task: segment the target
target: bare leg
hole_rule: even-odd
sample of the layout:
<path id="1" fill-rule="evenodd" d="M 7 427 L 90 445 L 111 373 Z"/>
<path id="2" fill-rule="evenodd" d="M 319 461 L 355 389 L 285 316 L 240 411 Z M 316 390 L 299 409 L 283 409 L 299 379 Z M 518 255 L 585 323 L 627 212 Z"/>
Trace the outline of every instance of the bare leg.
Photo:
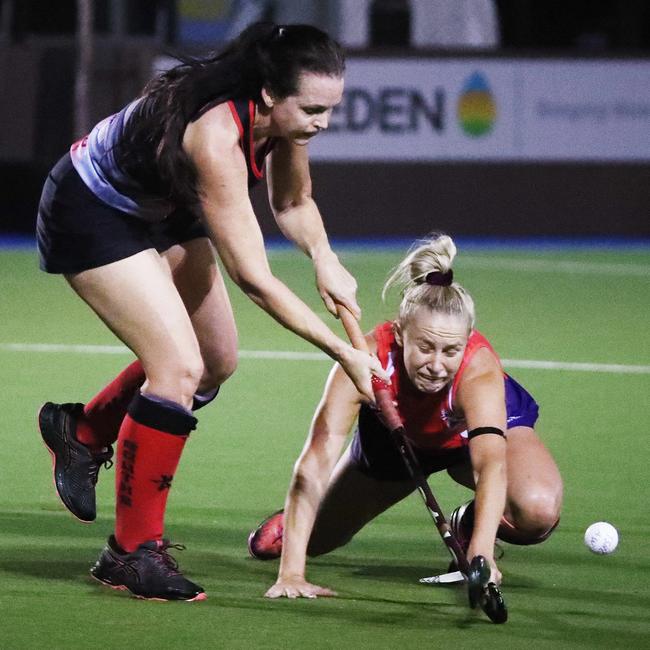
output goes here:
<path id="1" fill-rule="evenodd" d="M 499 532 L 499 538 L 512 543 L 531 543 L 537 540 L 542 541 L 558 522 L 563 498 L 563 484 L 558 468 L 553 458 L 533 429 L 526 427 L 516 427 L 508 431 L 507 454 L 508 489 L 507 501 L 504 517 L 513 528 L 506 533 L 502 526 Z"/>
<path id="2" fill-rule="evenodd" d="M 199 387 L 199 392 L 207 392 L 218 387 L 235 371 L 237 363 L 237 332 L 231 305 L 222 275 L 216 262 L 216 255 L 213 247 L 208 238 L 200 238 L 173 246 L 162 254 L 163 259 L 169 267 L 175 284 L 189 314 L 199 345 L 204 366 L 204 371 Z"/>
<path id="3" fill-rule="evenodd" d="M 199 397 L 195 396 L 194 408 L 207 403 L 216 396 L 216 390 L 232 373 L 236 367 L 237 336 L 231 307 L 224 283 L 216 262 L 215 252 L 208 238 L 199 238 L 172 247 L 162 254 L 162 260 L 173 280 L 188 313 L 199 344 L 204 370 L 198 389 Z M 117 439 L 118 431 L 129 404 L 144 382 L 143 367 L 139 361 L 131 364 L 105 387 L 85 406 L 84 416 L 77 419 L 76 434 L 79 441 L 94 449 L 101 449 L 111 444 Z"/>
<path id="4" fill-rule="evenodd" d="M 141 362 L 146 378 L 141 391 L 132 402 L 119 430 L 117 450 L 115 552 L 134 552 L 141 543 L 163 538 L 165 510 L 170 487 L 187 438 L 197 422 L 190 412 L 194 394 L 203 373 L 203 364 L 197 339 L 188 312 L 174 283 L 169 268 L 154 249 L 149 249 L 122 260 L 67 277 L 70 284 L 124 343 L 131 348 Z"/>
<path id="5" fill-rule="evenodd" d="M 359 471 L 350 459 L 350 448 L 348 447 L 335 467 L 326 493 L 320 505 L 308 547 L 308 555 L 313 556 L 324 554 L 348 543 L 357 532 L 367 523 L 414 491 L 415 487 L 412 481 L 379 481 L 368 476 Z"/>
<path id="6" fill-rule="evenodd" d="M 563 488 L 561 476 L 553 458 L 532 428 L 526 427 L 516 427 L 508 430 L 506 448 L 508 481 L 506 507 L 498 534 L 499 538 L 510 543 L 521 544 L 530 544 L 543 541 L 558 522 L 562 503 Z M 449 468 L 448 473 L 457 482 L 471 489 L 475 489 L 472 469 L 469 463 Z"/>
<path id="7" fill-rule="evenodd" d="M 141 361 L 147 378 L 141 391 L 179 403 L 188 409 L 192 403 L 192 397 L 203 373 L 203 364 L 197 339 L 185 306 L 173 282 L 169 270 L 155 250 L 150 249 L 116 262 L 65 277 L 73 288 L 91 307 L 122 342 L 132 350 Z"/>

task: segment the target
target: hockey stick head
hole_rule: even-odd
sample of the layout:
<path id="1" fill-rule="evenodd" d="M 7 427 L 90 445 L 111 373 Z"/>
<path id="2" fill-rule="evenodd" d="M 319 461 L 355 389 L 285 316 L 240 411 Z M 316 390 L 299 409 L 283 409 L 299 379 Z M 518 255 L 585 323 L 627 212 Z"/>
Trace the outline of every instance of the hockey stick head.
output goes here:
<path id="1" fill-rule="evenodd" d="M 507 607 L 500 591 L 494 582 L 490 582 L 491 570 L 489 563 L 484 556 L 476 556 L 471 561 L 467 578 L 469 604 L 472 609 L 480 607 L 492 622 L 499 624 L 506 623 L 508 616 Z"/>

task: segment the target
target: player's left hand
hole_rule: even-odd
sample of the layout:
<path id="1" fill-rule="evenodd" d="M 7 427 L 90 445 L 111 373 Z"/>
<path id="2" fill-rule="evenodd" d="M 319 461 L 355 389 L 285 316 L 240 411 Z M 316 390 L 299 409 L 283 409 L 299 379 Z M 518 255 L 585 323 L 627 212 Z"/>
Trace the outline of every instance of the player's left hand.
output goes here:
<path id="1" fill-rule="evenodd" d="M 361 315 L 361 310 L 356 299 L 357 281 L 343 266 L 333 252 L 329 252 L 313 260 L 314 264 L 318 291 L 328 311 L 338 318 L 337 309 L 337 304 L 345 306 L 359 321 Z"/>

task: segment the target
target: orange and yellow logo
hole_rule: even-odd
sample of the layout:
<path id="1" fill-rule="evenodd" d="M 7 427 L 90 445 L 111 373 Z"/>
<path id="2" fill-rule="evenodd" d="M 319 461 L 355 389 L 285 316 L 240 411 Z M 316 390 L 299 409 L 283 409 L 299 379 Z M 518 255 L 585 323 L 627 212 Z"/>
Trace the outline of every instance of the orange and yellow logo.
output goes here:
<path id="1" fill-rule="evenodd" d="M 489 133 L 492 129 L 496 119 L 496 107 L 493 96 L 485 78 L 480 72 L 474 72 L 464 84 L 458 101 L 457 112 L 459 123 L 463 131 L 471 137 L 480 137 Z"/>

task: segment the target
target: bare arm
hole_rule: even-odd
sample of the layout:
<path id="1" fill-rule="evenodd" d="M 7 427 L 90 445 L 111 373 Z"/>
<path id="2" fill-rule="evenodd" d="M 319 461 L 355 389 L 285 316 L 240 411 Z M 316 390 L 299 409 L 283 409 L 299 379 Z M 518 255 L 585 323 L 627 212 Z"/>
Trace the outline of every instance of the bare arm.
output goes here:
<path id="1" fill-rule="evenodd" d="M 364 353 L 360 353 L 334 334 L 288 287 L 273 275 L 269 266 L 260 229 L 248 196 L 246 163 L 238 143 L 238 136 L 227 106 L 223 105 L 211 110 L 187 128 L 184 139 L 184 147 L 197 168 L 203 215 L 219 254 L 230 276 L 251 299 L 284 326 L 316 346 L 341 363 L 360 391 L 370 401 L 374 400 L 370 383 L 371 373 L 384 374 L 377 360 Z"/>
<path id="2" fill-rule="evenodd" d="M 470 440 L 469 446 L 476 487 L 475 504 L 475 521 L 473 534 L 468 553 L 469 561 L 476 555 L 483 555 L 491 561 L 498 583 L 500 576 L 493 560 L 493 548 L 500 519 L 505 508 L 507 482 L 506 467 L 506 442 L 504 437 L 494 434 L 483 434 Z M 466 371 L 458 390 L 458 402 L 464 412 L 469 431 L 479 427 L 496 427 L 506 432 L 506 416 L 503 374 L 494 356 L 485 348 L 477 352 Z"/>
<path id="3" fill-rule="evenodd" d="M 353 276 L 342 266 L 330 246 L 319 210 L 312 197 L 312 185 L 309 170 L 307 147 L 299 146 L 287 141 L 280 140 L 270 155 L 268 177 L 269 199 L 277 223 L 284 235 L 293 242 L 313 260 L 318 290 L 327 308 L 333 315 L 337 315 L 336 304 L 343 304 L 359 319 L 361 312 L 356 300 L 357 283 Z"/>
<path id="4" fill-rule="evenodd" d="M 319 595 L 336 595 L 330 591 L 307 582 L 305 578 L 307 548 L 319 506 L 327 488 L 333 470 L 340 455 L 347 436 L 358 415 L 362 397 L 338 364 L 331 371 L 321 400 L 314 415 L 309 435 L 302 452 L 295 465 L 285 505 L 285 513 L 282 556 L 277 581 L 266 593 L 269 598 L 298 596 L 315 597 Z M 366 339 L 370 350 L 374 352 L 377 345 L 370 334 Z"/>
<path id="5" fill-rule="evenodd" d="M 305 578 L 307 548 L 319 506 L 327 488 L 330 477 L 343 448 L 348 434 L 358 414 L 361 396 L 338 364 L 333 369 L 328 379 L 323 396 L 314 416 L 309 435 L 302 452 L 295 465 L 285 505 L 283 543 L 282 553 L 277 581 L 266 593 L 266 597 L 299 596 L 314 597 L 320 595 L 335 595 L 334 593 L 307 582 Z"/>

